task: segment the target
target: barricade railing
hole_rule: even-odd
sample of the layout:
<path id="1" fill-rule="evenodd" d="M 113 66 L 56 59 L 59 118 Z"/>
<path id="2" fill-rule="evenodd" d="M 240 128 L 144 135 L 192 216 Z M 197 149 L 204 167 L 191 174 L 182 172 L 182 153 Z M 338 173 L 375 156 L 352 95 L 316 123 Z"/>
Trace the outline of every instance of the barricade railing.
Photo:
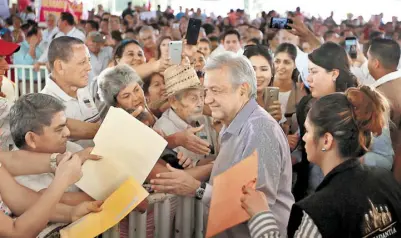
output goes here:
<path id="1" fill-rule="evenodd" d="M 13 81 L 14 83 L 15 97 L 17 98 L 24 94 L 38 92 L 42 90 L 45 85 L 45 81 L 49 76 L 49 72 L 45 66 L 41 66 L 39 71 L 35 73 L 33 65 L 9 65 L 10 68 L 7 73 L 7 78 Z"/>
<path id="2" fill-rule="evenodd" d="M 147 199 L 150 208 L 153 204 L 154 222 L 153 238 L 192 238 L 190 237 L 200 238 L 204 238 L 203 213 L 203 206 L 201 201 L 188 197 L 179 197 L 168 194 L 151 194 Z M 128 238 L 147 238 L 147 219 L 148 211 L 142 214 L 138 212 L 134 211 L 129 214 Z M 120 238 L 119 223 L 101 235 L 104 238 Z M 178 203 L 175 215 L 175 220 L 174 229 L 172 233 L 173 224 L 170 216 L 171 210 L 170 198 L 178 198 Z"/>

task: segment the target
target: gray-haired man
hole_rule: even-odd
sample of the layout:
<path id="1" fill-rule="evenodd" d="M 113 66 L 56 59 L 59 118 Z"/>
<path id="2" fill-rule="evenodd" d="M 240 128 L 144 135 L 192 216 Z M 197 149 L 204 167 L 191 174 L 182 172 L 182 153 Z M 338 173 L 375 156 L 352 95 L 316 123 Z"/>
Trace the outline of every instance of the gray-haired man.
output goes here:
<path id="1" fill-rule="evenodd" d="M 284 133 L 277 122 L 262 108 L 256 103 L 256 76 L 251 64 L 246 57 L 227 52 L 209 59 L 205 67 L 205 85 L 206 93 L 205 102 L 211 109 L 213 118 L 222 121 L 224 126 L 220 134 L 221 145 L 219 154 L 215 162 L 209 182 L 205 184 L 197 181 L 183 171 L 169 169 L 173 172 L 159 174 L 159 179 L 154 179 L 152 183 L 156 191 L 163 191 L 175 194 L 190 196 L 194 196 L 208 205 L 212 196 L 213 178 L 247 157 L 256 149 L 259 158 L 258 173 L 256 188 L 266 194 L 272 211 L 276 218 L 281 232 L 285 234 L 292 204 L 294 200 L 291 190 L 292 174 L 290 151 L 288 143 Z M 240 224 L 222 233 L 216 237 L 251 237 L 246 224 Z"/>

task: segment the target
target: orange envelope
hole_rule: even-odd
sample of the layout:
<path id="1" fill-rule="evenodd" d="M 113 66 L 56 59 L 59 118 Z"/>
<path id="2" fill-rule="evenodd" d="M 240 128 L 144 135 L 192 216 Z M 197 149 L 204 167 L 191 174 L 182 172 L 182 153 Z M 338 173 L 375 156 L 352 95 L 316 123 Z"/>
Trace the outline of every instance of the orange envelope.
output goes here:
<path id="1" fill-rule="evenodd" d="M 209 213 L 206 237 L 212 237 L 232 227 L 250 219 L 249 215 L 247 213 L 241 206 L 240 199 L 242 195 L 242 187 L 248 184 L 256 179 L 258 174 L 258 156 L 255 150 L 252 155 L 238 163 L 228 170 L 214 178 L 213 185 L 212 195 Z"/>

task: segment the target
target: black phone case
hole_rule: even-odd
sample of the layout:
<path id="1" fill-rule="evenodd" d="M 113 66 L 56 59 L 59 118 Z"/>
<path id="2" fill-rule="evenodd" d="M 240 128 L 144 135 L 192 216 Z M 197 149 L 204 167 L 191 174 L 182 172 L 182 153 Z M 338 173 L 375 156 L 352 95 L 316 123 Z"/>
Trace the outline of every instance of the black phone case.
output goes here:
<path id="1" fill-rule="evenodd" d="M 186 36 L 187 44 L 192 45 L 197 45 L 199 35 L 201 24 L 201 20 L 192 18 L 191 19 L 189 19 L 189 21 Z"/>
<path id="2" fill-rule="evenodd" d="M 174 168 L 179 169 L 183 169 L 183 168 L 179 163 L 176 152 L 170 149 L 166 148 L 163 152 L 161 156 L 159 157 L 167 163 L 171 165 Z"/>

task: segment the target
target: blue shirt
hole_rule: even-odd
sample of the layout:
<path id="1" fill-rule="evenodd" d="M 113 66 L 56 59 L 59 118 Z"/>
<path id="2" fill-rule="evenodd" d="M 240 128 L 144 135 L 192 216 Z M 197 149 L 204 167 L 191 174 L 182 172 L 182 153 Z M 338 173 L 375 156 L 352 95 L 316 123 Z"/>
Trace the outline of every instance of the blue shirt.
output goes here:
<path id="1" fill-rule="evenodd" d="M 41 48 L 40 47 L 36 47 L 35 51 L 36 59 L 33 59 L 29 53 L 30 46 L 28 42 L 27 41 L 23 41 L 20 46 L 20 50 L 13 55 L 13 60 L 14 64 L 19 65 L 33 65 L 36 61 L 42 54 L 43 52 Z M 28 80 L 30 79 L 30 71 L 29 69 L 25 69 L 25 79 Z M 23 78 L 23 74 L 22 69 L 18 69 L 17 73 L 18 77 L 18 79 L 22 79 Z M 37 81 L 37 73 L 32 70 L 33 74 L 33 80 Z M 42 73 L 40 74 L 44 76 L 44 72 L 40 72 Z"/>
<path id="2" fill-rule="evenodd" d="M 179 20 L 186 14 L 182 12 L 181 12 L 176 15 L 176 19 Z"/>
<path id="3" fill-rule="evenodd" d="M 202 201 L 208 206 L 212 195 L 212 182 L 214 177 L 224 172 L 242 160 L 248 157 L 256 150 L 258 154 L 258 175 L 256 188 L 266 194 L 269 202 L 269 206 L 277 221 L 280 232 L 285 236 L 291 208 L 294 202 L 294 198 L 291 192 L 292 180 L 292 167 L 290 151 L 287 139 L 279 124 L 261 107 L 257 103 L 255 99 L 251 99 L 242 109 L 233 120 L 228 127 L 224 126 L 219 136 L 221 144 L 220 151 L 215 161 L 210 179 L 210 183 L 206 187 L 204 196 Z M 216 237 L 239 238 L 250 237 L 249 230 L 246 224 L 240 224 L 220 234 Z"/>

